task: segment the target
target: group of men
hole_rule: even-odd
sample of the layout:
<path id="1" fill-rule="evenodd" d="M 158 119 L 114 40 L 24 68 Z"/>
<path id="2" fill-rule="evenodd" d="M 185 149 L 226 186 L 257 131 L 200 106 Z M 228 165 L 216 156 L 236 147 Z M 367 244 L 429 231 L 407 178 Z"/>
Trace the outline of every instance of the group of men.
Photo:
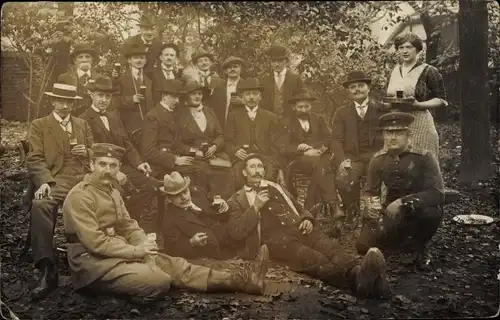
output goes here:
<path id="1" fill-rule="evenodd" d="M 115 69 L 111 77 L 97 73 L 93 68 L 97 52 L 88 46 L 79 46 L 70 54 L 75 68 L 61 76 L 48 94 L 54 109 L 50 115 L 33 121 L 29 134 L 30 150 L 27 161 L 31 179 L 27 196 L 33 199 L 31 210 L 31 235 L 35 266 L 41 270 L 41 277 L 32 292 L 33 299 L 45 298 L 57 285 L 52 239 L 58 207 L 62 205 L 72 279 L 75 287 L 129 294 L 148 299 L 162 297 L 172 285 L 204 291 L 239 291 L 261 294 L 269 258 L 339 287 L 349 287 L 361 295 L 381 297 L 389 293 L 384 255 L 376 247 L 395 242 L 402 235 L 413 234 L 415 262 L 424 259 L 426 245 L 440 224 L 443 184 L 436 159 L 425 151 L 411 149 L 409 126 L 411 114 L 392 112 L 385 114 L 384 108 L 369 97 L 370 79 L 361 71 L 350 72 L 343 84 L 353 101 L 336 111 L 330 129 L 323 118 L 310 112 L 315 98 L 308 93 L 300 77 L 287 69 L 288 53 L 283 46 L 272 46 L 268 52 L 272 72 L 263 79 L 241 78 L 244 59 L 229 56 L 221 65 L 225 80 L 212 73 L 213 55 L 202 50 L 193 54 L 191 71 L 179 72 L 175 68 L 179 51 L 174 44 L 165 44 L 154 37 L 154 24 L 145 17 L 140 22 L 141 33 L 128 39 L 123 47 L 123 62 L 129 66 L 124 70 Z M 334 220 L 346 216 L 351 223 L 360 210 L 360 198 L 367 208 L 357 248 L 363 259 L 348 255 L 338 243 L 320 231 L 312 211 L 318 202 L 327 203 Z M 146 204 L 150 203 L 159 178 L 164 181 L 160 188 L 167 204 L 161 227 L 165 253 L 159 253 L 155 239 L 150 239 L 137 223 Z M 206 257 L 225 259 L 236 256 L 253 261 L 239 273 L 220 271 L 190 264 L 184 259 Z M 308 174 L 311 180 L 304 207 L 290 194 L 291 177 L 295 172 Z M 366 176 L 366 194 L 361 197 L 360 182 Z M 381 184 L 386 186 L 387 196 L 381 200 Z"/>

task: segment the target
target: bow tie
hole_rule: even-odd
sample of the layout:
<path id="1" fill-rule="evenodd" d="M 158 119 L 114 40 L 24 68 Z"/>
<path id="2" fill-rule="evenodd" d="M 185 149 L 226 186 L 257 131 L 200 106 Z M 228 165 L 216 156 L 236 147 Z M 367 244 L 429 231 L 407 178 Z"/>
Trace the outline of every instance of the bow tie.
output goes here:
<path id="1" fill-rule="evenodd" d="M 107 115 L 106 111 L 102 111 L 97 113 L 102 117 L 107 117 Z"/>

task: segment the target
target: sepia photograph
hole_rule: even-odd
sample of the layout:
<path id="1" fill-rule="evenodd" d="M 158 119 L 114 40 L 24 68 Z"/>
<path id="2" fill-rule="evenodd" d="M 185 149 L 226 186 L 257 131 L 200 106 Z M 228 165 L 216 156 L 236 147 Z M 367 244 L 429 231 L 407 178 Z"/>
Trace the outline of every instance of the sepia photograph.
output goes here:
<path id="1" fill-rule="evenodd" d="M 495 0 L 388 1 L 280 1 L 116 2 L 5 2 L 1 6 L 0 121 L 0 315 L 2 319 L 220 319 L 224 320 L 347 319 L 424 319 L 493 318 L 500 315 L 500 3 Z"/>

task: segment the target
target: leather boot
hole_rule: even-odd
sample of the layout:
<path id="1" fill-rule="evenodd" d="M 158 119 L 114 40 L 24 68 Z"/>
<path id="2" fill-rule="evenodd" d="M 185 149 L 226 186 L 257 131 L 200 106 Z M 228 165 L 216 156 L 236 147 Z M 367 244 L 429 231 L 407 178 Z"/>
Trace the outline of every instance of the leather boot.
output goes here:
<path id="1" fill-rule="evenodd" d="M 48 259 L 43 259 L 38 263 L 41 272 L 41 276 L 37 284 L 31 292 L 31 297 L 33 301 L 44 299 L 46 297 L 58 286 L 58 274 L 55 265 Z"/>
<path id="2" fill-rule="evenodd" d="M 262 295 L 264 290 L 264 280 L 268 269 L 269 253 L 266 245 L 262 245 L 257 256 L 255 261 L 248 262 L 242 270 L 235 272 L 220 271 L 212 269 L 208 278 L 207 291 L 210 292 L 241 292 L 258 295 Z"/>
<path id="3" fill-rule="evenodd" d="M 356 294 L 362 297 L 381 298 L 387 297 L 390 295 L 390 291 L 387 276 L 387 269 L 384 257 L 381 251 L 377 248 L 370 248 L 362 260 L 361 264 L 353 268 L 351 274 Z"/>
<path id="4" fill-rule="evenodd" d="M 340 220 L 345 217 L 345 213 L 336 200 L 332 200 L 328 202 L 330 214 L 334 221 Z"/>

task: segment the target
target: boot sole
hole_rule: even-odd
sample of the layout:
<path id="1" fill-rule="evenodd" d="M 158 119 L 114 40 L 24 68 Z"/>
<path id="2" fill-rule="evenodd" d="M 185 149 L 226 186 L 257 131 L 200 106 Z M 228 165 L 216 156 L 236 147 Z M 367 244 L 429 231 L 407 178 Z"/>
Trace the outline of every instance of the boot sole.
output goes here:
<path id="1" fill-rule="evenodd" d="M 381 251 L 377 248 L 370 248 L 366 254 L 362 262 L 360 271 L 357 278 L 357 293 L 364 296 L 380 298 L 388 294 L 389 288 L 387 277 L 387 269 L 385 259 Z"/>

